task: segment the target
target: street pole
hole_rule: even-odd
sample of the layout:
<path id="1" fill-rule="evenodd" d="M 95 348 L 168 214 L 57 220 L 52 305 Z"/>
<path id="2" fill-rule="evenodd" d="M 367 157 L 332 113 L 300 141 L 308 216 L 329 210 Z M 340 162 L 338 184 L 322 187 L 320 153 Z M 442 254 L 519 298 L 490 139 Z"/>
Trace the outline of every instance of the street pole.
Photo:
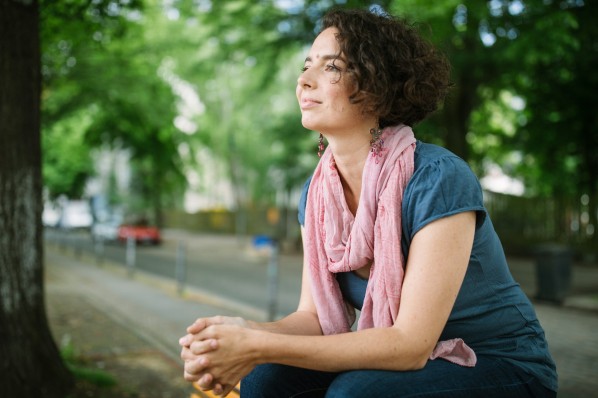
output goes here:
<path id="1" fill-rule="evenodd" d="M 274 321 L 276 317 L 277 309 L 278 278 L 279 270 L 279 250 L 278 241 L 274 238 L 271 243 L 271 251 L 267 274 L 268 278 L 269 303 L 268 308 L 268 321 Z"/>
<path id="2" fill-rule="evenodd" d="M 175 269 L 175 278 L 177 282 L 177 291 L 179 295 L 182 295 L 184 289 L 184 285 L 186 277 L 186 247 L 185 242 L 179 241 L 177 248 L 176 262 Z"/>
<path id="3" fill-rule="evenodd" d="M 96 259 L 97 265 L 101 265 L 103 263 L 105 251 L 104 240 L 102 237 L 98 237 L 95 241 L 94 250 L 95 248 Z"/>
<path id="4" fill-rule="evenodd" d="M 132 277 L 134 272 L 136 260 L 136 242 L 134 236 L 127 236 L 126 247 L 126 262 L 128 274 L 129 277 Z"/>

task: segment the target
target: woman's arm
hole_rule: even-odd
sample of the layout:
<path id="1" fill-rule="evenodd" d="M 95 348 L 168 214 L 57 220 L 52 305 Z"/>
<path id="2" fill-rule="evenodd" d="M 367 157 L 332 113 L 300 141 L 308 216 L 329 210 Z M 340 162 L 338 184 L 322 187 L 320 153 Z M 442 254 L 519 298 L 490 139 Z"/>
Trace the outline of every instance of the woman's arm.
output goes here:
<path id="1" fill-rule="evenodd" d="M 400 311 L 393 327 L 371 329 L 350 333 L 328 336 L 293 336 L 269 333 L 263 331 L 216 325 L 205 329 L 198 334 L 203 339 L 213 339 L 218 342 L 218 349 L 199 356 L 205 361 L 189 363 L 188 369 L 191 373 L 205 371 L 212 373 L 216 380 L 227 382 L 239 378 L 239 372 L 244 372 L 261 363 L 277 363 L 325 371 L 340 371 L 354 369 L 382 369 L 403 370 L 418 369 L 424 366 L 436 344 L 450 314 L 466 272 L 475 233 L 475 212 L 465 212 L 432 222 L 418 232 L 411 243 L 402 291 Z M 236 366 L 232 363 L 241 361 L 244 366 Z M 198 346 L 197 355 L 203 350 Z"/>

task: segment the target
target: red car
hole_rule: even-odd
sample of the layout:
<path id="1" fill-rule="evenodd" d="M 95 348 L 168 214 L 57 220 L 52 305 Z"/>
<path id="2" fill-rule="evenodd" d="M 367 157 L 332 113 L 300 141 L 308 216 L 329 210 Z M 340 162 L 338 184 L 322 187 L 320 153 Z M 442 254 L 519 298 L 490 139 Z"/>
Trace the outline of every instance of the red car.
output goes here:
<path id="1" fill-rule="evenodd" d="M 151 226 L 146 223 L 138 223 L 134 224 L 123 224 L 118 229 L 118 240 L 126 243 L 130 237 L 134 239 L 137 244 L 148 244 L 157 245 L 161 243 L 161 237 L 159 229 L 155 226 Z"/>

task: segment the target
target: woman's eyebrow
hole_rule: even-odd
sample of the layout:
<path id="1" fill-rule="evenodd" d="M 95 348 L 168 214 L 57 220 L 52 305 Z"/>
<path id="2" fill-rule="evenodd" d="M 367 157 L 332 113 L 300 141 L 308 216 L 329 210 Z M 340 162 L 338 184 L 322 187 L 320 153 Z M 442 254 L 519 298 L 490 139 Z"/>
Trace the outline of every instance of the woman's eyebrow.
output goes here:
<path id="1" fill-rule="evenodd" d="M 340 55 L 336 54 L 328 54 L 320 56 L 317 57 L 325 61 L 330 60 L 337 60 L 337 59 L 344 62 L 344 60 Z M 308 56 L 307 58 L 306 56 L 305 62 L 311 62 L 313 61 L 312 57 Z"/>

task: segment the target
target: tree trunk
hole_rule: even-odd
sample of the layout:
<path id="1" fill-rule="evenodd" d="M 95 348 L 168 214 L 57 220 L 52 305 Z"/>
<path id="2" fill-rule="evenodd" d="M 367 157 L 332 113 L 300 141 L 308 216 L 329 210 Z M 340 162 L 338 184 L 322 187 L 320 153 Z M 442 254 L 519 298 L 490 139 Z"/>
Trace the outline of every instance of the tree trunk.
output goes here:
<path id="1" fill-rule="evenodd" d="M 467 162 L 469 155 L 468 144 L 466 140 L 466 136 L 468 131 L 470 115 L 473 110 L 473 105 L 475 94 L 475 88 L 465 79 L 462 80 L 449 96 L 445 102 L 445 106 L 442 114 L 445 132 L 444 141 L 445 147 Z"/>
<path id="2" fill-rule="evenodd" d="M 452 78 L 455 85 L 445 100 L 442 116 L 445 127 L 444 143 L 447 148 L 458 156 L 467 161 L 469 160 L 469 145 L 466 138 L 469 129 L 471 114 L 479 102 L 478 93 L 478 86 L 483 79 L 477 74 L 472 73 L 472 69 L 478 68 L 478 59 L 474 54 L 480 54 L 479 58 L 483 58 L 481 44 L 477 35 L 477 29 L 462 38 L 463 42 L 463 49 L 453 49 L 448 53 L 453 63 Z M 478 26 L 473 17 L 471 22 L 473 26 Z"/>
<path id="3" fill-rule="evenodd" d="M 38 5 L 36 0 L 0 0 L 0 397 L 65 397 L 73 385 L 72 376 L 63 363 L 50 331 L 45 311 L 43 281 L 43 256 L 41 214 L 42 209 L 41 188 L 40 107 L 40 61 Z"/>

